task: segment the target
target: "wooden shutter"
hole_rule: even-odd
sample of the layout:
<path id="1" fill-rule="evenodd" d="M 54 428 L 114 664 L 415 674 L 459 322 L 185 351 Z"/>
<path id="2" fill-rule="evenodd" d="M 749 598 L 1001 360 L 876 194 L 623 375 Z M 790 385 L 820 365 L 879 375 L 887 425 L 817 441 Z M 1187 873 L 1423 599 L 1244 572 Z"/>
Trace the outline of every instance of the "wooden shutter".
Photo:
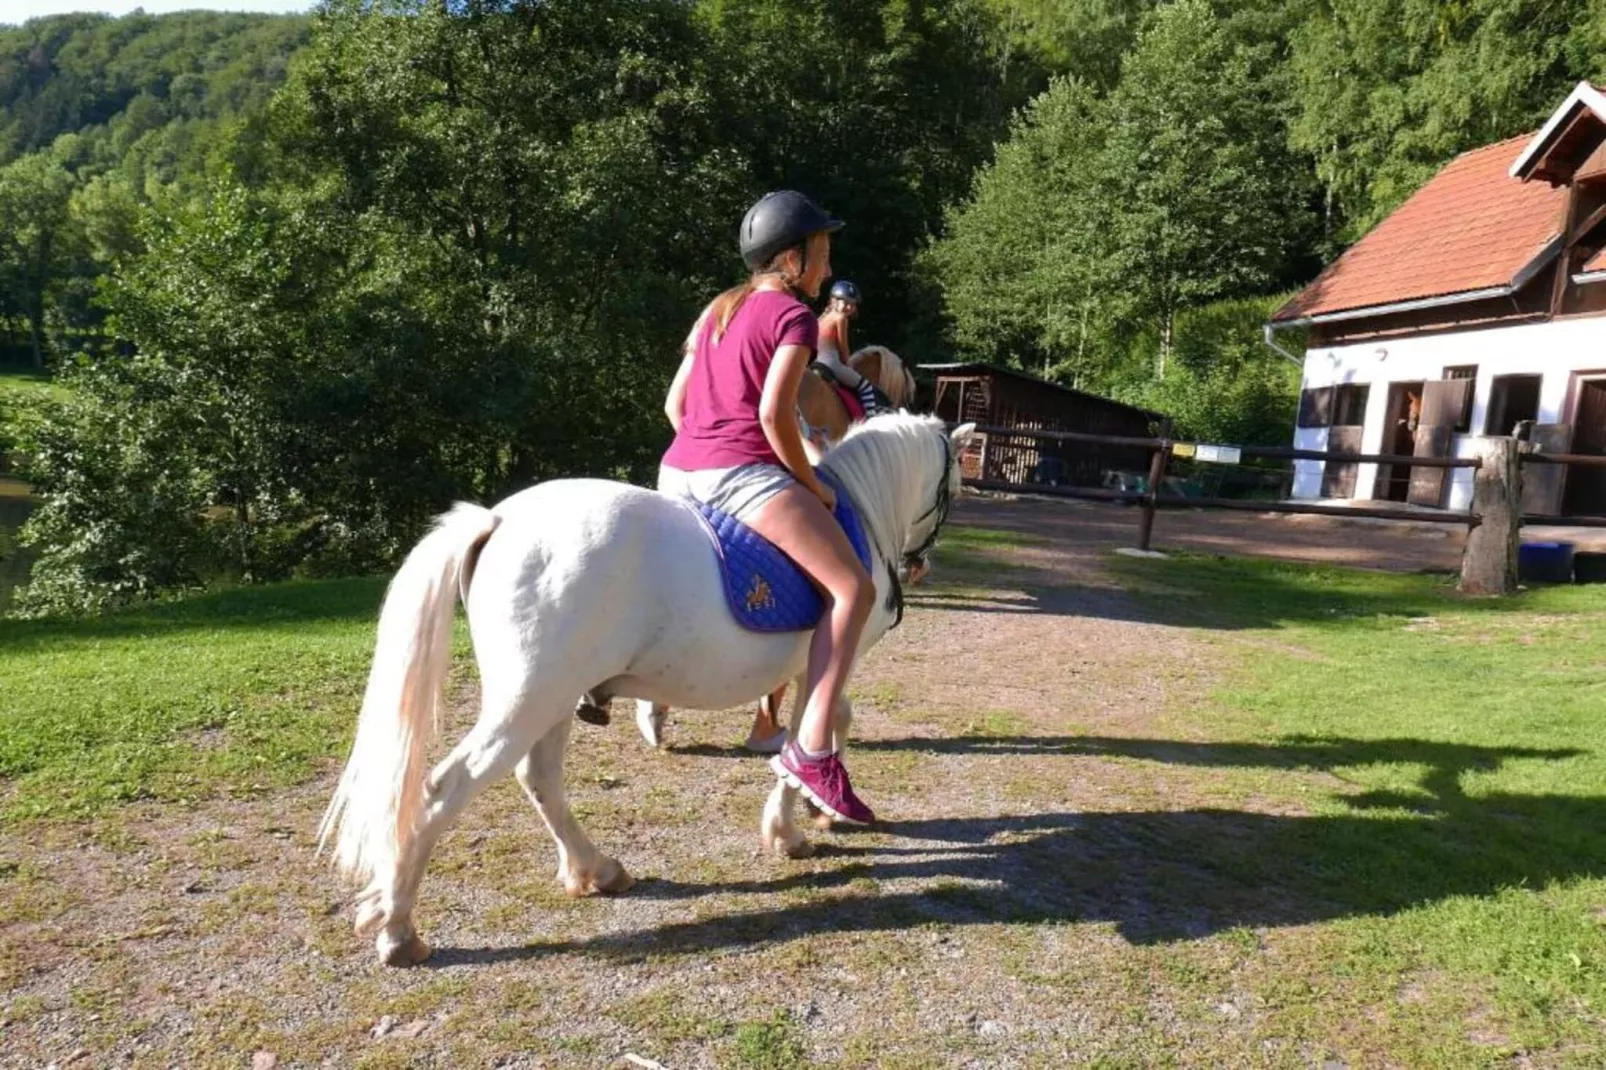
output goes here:
<path id="1" fill-rule="evenodd" d="M 1420 457 L 1445 458 L 1453 456 L 1453 433 L 1464 409 L 1474 381 L 1464 379 L 1425 382 L 1418 426 L 1414 434 L 1413 455 Z M 1443 508 L 1450 468 L 1412 466 L 1407 500 L 1410 504 L 1433 508 Z"/>
<path id="2" fill-rule="evenodd" d="M 1567 466 L 1551 464 L 1523 464 L 1522 469 L 1523 489 L 1521 507 L 1522 514 L 1555 516 L 1561 514 L 1564 484 L 1567 478 Z M 1535 424 L 1529 440 L 1540 453 L 1566 453 L 1571 451 L 1574 429 L 1572 424 Z"/>
<path id="3" fill-rule="evenodd" d="M 1419 418 L 1419 426 L 1445 426 L 1453 429 L 1460 420 L 1471 393 L 1474 381 L 1465 378 L 1425 382 L 1423 400 Z"/>
<path id="4" fill-rule="evenodd" d="M 1327 498 L 1353 498 L 1358 474 L 1358 463 L 1326 461 L 1324 467 L 1321 495 Z M 1331 452 L 1359 453 L 1363 428 L 1354 426 L 1331 428 L 1328 437 L 1327 449 Z"/>
<path id="5" fill-rule="evenodd" d="M 1300 408 L 1297 424 L 1301 428 L 1310 428 L 1327 427 L 1331 425 L 1335 388 L 1330 386 L 1320 388 L 1308 389 L 1302 392 Z"/>
<path id="6" fill-rule="evenodd" d="M 1414 466 L 1410 469 L 1409 488 L 1407 498 L 1409 504 L 1438 509 L 1443 506 L 1449 468 Z M 1414 434 L 1414 456 L 1421 457 L 1442 458 L 1451 456 L 1453 425 L 1440 424 L 1432 426 L 1421 423 Z M 1427 407 L 1424 399 L 1424 413 Z"/>

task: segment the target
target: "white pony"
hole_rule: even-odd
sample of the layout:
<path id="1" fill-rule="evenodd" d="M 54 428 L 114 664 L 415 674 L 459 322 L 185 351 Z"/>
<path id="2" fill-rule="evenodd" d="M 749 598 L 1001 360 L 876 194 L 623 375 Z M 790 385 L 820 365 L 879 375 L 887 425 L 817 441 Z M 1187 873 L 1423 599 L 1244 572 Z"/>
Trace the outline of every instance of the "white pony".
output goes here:
<path id="1" fill-rule="evenodd" d="M 346 876 L 365 885 L 358 897 L 357 933 L 375 932 L 378 955 L 386 965 L 412 965 L 430 954 L 411 922 L 416 896 L 431 849 L 464 808 L 492 779 L 512 771 L 557 840 L 558 876 L 570 896 L 624 892 L 634 882 L 624 867 L 594 847 L 567 806 L 562 773 L 576 696 L 592 689 L 680 707 L 719 709 L 751 701 L 804 671 L 811 632 L 757 633 L 741 629 L 727 607 L 716 557 L 700 521 L 686 505 L 660 493 L 600 480 L 559 480 L 524 490 L 491 509 L 460 503 L 414 548 L 392 581 L 381 610 L 375 654 L 350 757 L 320 828 L 320 848 L 333 841 L 335 863 Z M 956 460 L 975 425 L 947 433 L 939 420 L 897 412 L 856 427 L 822 462 L 857 505 L 872 546 L 876 607 L 863 635 L 861 652 L 885 634 L 901 611 L 896 562 L 929 549 L 960 481 Z M 433 770 L 425 759 L 438 727 L 456 598 L 462 595 L 481 679 L 481 712 L 475 725 Z M 810 850 L 791 817 L 798 792 L 781 782 L 768 798 L 760 824 L 765 846 L 794 858 Z M 839 732 L 845 737 L 851 710 L 839 710 Z"/>

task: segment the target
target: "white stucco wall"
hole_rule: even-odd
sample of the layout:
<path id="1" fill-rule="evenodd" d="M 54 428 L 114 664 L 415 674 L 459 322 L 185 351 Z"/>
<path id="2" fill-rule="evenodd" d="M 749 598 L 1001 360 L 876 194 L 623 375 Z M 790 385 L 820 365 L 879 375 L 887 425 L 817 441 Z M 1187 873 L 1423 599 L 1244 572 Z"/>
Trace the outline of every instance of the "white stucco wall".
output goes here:
<path id="1" fill-rule="evenodd" d="M 1356 383 L 1370 385 L 1362 442 L 1362 453 L 1382 453 L 1390 383 L 1441 380 L 1445 367 L 1478 365 L 1469 434 L 1454 437 L 1456 456 L 1475 456 L 1487 414 L 1493 378 L 1513 374 L 1542 374 L 1539 423 L 1563 422 L 1569 414 L 1563 412 L 1574 371 L 1606 371 L 1606 317 L 1586 317 L 1501 328 L 1308 349 L 1301 389 Z M 1320 496 L 1322 462 L 1295 461 L 1294 497 L 1315 498 Z M 1452 469 L 1449 509 L 1464 510 L 1470 507 L 1472 469 Z M 1320 450 L 1327 449 L 1328 430 L 1295 428 L 1295 447 Z M 1371 497 L 1378 465 L 1360 464 L 1356 484 L 1357 497 Z"/>

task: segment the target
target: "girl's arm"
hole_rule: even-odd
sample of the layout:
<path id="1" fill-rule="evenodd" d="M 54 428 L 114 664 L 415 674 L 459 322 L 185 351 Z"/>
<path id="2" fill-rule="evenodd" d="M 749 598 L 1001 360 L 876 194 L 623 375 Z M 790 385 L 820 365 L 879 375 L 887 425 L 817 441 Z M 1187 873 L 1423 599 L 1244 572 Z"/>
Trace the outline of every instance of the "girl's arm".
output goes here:
<path id="1" fill-rule="evenodd" d="M 829 506 L 834 505 L 834 494 L 817 479 L 809 462 L 796 412 L 798 390 L 813 351 L 807 346 L 788 345 L 779 348 L 767 372 L 759 407 L 760 422 L 767 440 L 784 465 L 800 483 Z"/>
<path id="2" fill-rule="evenodd" d="M 688 348 L 670 386 L 664 407 L 665 415 L 678 435 L 684 411 L 688 383 L 694 360 L 694 352 Z"/>
<path id="3" fill-rule="evenodd" d="M 665 404 L 664 411 L 674 429 L 678 435 L 684 411 L 686 391 L 690 373 L 693 366 L 696 345 L 703 326 L 713 306 L 709 304 L 699 315 L 683 344 L 683 359 L 672 381 Z"/>

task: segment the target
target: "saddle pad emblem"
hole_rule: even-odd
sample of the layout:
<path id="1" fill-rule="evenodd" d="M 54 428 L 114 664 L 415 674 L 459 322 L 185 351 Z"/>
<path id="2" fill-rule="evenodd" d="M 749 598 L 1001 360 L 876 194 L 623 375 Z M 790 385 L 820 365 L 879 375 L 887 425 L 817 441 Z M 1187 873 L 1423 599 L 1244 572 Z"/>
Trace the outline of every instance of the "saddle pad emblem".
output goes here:
<path id="1" fill-rule="evenodd" d="M 696 502 L 688 502 L 709 536 L 719 563 L 728 606 L 739 624 L 750 631 L 781 632 L 813 629 L 824 612 L 824 600 L 808 578 L 781 550 L 733 516 Z M 846 493 L 830 479 L 837 494 L 837 518 L 862 564 L 870 568 L 869 543 L 861 522 Z M 823 471 L 820 478 L 830 480 Z"/>
<path id="2" fill-rule="evenodd" d="M 775 602 L 770 588 L 761 575 L 755 573 L 752 577 L 751 585 L 745 600 L 745 607 L 749 613 L 775 608 Z"/>

